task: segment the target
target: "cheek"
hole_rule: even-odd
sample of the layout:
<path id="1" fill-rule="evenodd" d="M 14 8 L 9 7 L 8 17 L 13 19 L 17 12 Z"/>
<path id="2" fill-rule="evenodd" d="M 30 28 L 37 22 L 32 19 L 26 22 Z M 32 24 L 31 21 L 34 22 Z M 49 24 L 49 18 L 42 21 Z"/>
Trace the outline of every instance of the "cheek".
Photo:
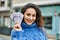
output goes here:
<path id="1" fill-rule="evenodd" d="M 29 18 L 25 15 L 24 18 L 25 19 Z"/>
<path id="2" fill-rule="evenodd" d="M 36 17 L 34 17 L 33 19 L 35 22 L 36 18 Z"/>

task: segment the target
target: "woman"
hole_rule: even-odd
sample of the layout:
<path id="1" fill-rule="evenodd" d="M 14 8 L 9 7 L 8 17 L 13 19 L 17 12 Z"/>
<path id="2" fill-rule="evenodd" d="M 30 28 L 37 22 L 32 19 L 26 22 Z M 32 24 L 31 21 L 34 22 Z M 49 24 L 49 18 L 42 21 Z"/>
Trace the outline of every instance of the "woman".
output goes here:
<path id="1" fill-rule="evenodd" d="M 11 39 L 14 40 L 47 40 L 47 38 L 45 32 L 43 30 L 44 26 L 43 28 L 44 24 L 43 19 L 41 13 L 41 12 L 37 5 L 30 3 L 26 5 L 21 9 L 21 13 L 23 13 L 24 17 L 23 16 L 23 20 L 20 26 L 19 22 L 18 24 L 17 22 L 14 26 L 14 28 L 11 33 Z M 17 27 L 18 25 L 18 29 Z"/>

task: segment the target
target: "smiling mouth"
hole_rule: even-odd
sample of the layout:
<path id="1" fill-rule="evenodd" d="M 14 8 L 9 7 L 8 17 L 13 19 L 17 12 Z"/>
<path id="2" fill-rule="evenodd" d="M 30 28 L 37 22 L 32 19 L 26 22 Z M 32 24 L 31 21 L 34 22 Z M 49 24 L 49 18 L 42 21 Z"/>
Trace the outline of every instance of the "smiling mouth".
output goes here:
<path id="1" fill-rule="evenodd" d="M 32 23 L 30 20 L 29 23 Z"/>
<path id="2" fill-rule="evenodd" d="M 30 23 L 32 23 L 32 21 L 30 20 L 26 20 Z"/>

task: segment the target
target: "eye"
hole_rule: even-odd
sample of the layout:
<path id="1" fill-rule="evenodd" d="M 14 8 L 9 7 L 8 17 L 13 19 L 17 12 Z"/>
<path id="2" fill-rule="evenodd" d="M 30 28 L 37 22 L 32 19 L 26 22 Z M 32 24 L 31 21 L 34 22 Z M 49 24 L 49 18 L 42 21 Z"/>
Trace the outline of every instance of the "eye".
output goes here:
<path id="1" fill-rule="evenodd" d="M 32 14 L 28 13 L 27 16 L 30 16 Z"/>
<path id="2" fill-rule="evenodd" d="M 31 16 L 35 17 L 37 15 L 34 14 Z"/>

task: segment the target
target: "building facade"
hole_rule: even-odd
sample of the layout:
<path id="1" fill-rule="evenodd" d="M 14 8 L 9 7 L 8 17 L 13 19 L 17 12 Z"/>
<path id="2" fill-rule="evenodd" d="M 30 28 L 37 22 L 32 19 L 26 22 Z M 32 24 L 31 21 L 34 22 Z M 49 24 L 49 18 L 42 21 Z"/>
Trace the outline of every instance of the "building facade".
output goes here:
<path id="1" fill-rule="evenodd" d="M 11 11 L 10 13 L 11 9 L 10 5 L 11 7 L 10 3 L 11 5 L 10 0 L 0 0 L 0 26 L 5 26 L 10 27 L 11 23 L 10 18 Z M 8 23 L 9 23 L 9 24 L 8 25 Z"/>

